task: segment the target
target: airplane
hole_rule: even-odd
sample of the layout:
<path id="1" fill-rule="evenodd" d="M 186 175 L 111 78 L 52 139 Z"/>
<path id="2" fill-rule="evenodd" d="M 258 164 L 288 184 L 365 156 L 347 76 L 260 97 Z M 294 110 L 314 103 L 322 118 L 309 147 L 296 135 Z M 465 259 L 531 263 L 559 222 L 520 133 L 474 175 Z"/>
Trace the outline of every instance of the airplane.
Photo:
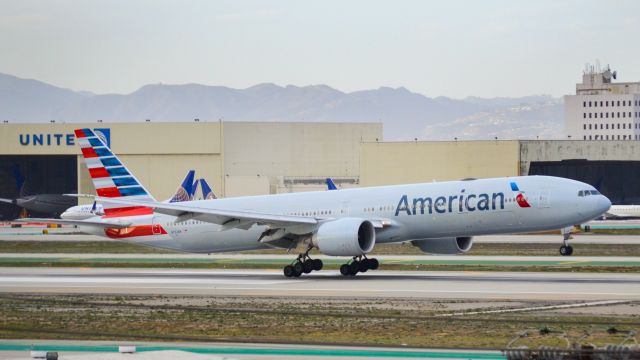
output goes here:
<path id="1" fill-rule="evenodd" d="M 604 218 L 640 218 L 640 205 L 612 205 L 610 209 L 605 213 Z"/>
<path id="2" fill-rule="evenodd" d="M 304 192 L 167 203 L 156 202 L 140 182 L 91 130 L 86 128 L 74 130 L 97 193 L 94 199 L 103 204 L 105 215 L 88 223 L 79 221 L 100 235 L 137 244 L 194 253 L 208 253 L 275 248 L 298 251 L 298 257 L 282 269 L 285 277 L 295 277 L 322 269 L 323 261 L 309 257 L 309 250 L 316 248 L 325 255 L 351 257 L 339 270 L 345 276 L 378 269 L 378 259 L 367 257 L 376 244 L 410 242 L 425 252 L 436 254 L 453 254 L 466 253 L 473 247 L 473 236 L 562 229 L 591 220 L 603 214 L 611 205 L 609 199 L 599 193 L 590 185 L 570 179 L 547 176 L 524 176 L 344 189 L 337 191 Z M 589 190 L 591 196 L 577 196 Z"/>
<path id="3" fill-rule="evenodd" d="M 94 201 L 92 205 L 79 205 L 69 208 L 59 216 L 61 219 L 72 220 L 83 220 L 105 215 L 103 206 Z M 193 182 L 195 174 L 195 170 L 189 170 L 183 181 L 172 197 L 164 201 L 165 203 L 193 200 L 197 187 L 198 181 Z"/>
<path id="4" fill-rule="evenodd" d="M 13 171 L 16 182 L 16 186 L 19 190 L 19 197 L 12 199 L 0 198 L 0 203 L 5 203 L 12 204 L 30 211 L 58 216 L 60 214 L 70 207 L 77 204 L 77 200 L 61 194 L 28 194 L 26 183 L 24 178 L 20 172 L 18 166 L 15 166 Z"/>

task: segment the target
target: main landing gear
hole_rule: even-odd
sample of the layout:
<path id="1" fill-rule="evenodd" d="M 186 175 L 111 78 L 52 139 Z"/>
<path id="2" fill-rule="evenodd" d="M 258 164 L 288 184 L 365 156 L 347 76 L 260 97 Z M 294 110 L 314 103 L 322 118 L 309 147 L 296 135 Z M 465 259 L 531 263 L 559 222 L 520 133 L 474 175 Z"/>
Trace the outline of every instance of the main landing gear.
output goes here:
<path id="1" fill-rule="evenodd" d="M 352 261 L 345 264 L 341 265 L 340 269 L 340 273 L 344 276 L 355 276 L 359 272 L 365 272 L 369 270 L 374 270 L 378 269 L 379 265 L 378 260 L 374 258 L 370 258 L 370 259 L 363 255 L 353 257 Z"/>
<path id="2" fill-rule="evenodd" d="M 300 254 L 296 260 L 283 268 L 283 272 L 286 277 L 300 277 L 303 273 L 307 274 L 313 271 L 318 271 L 323 268 L 323 264 L 322 260 L 318 259 L 311 259 L 308 254 L 308 250 L 305 254 Z"/>
<path id="3" fill-rule="evenodd" d="M 563 236 L 563 245 L 559 248 L 560 255 L 565 256 L 571 256 L 573 252 L 573 248 L 570 244 L 569 246 L 568 240 L 571 239 L 571 228 L 562 228 L 561 232 Z"/>

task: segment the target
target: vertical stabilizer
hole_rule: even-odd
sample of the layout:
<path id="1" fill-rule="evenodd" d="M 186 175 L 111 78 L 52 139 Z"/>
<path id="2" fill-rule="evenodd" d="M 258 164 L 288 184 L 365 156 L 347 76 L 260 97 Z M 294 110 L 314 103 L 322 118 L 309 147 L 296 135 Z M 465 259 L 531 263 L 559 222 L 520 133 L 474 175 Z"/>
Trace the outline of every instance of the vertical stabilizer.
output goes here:
<path id="1" fill-rule="evenodd" d="M 195 196 L 199 183 L 200 180 L 196 180 L 193 184 L 192 189 L 190 196 L 190 200 L 195 200 Z"/>
<path id="2" fill-rule="evenodd" d="M 328 190 L 336 190 L 338 189 L 335 184 L 331 178 L 326 178 L 326 182 Z"/>
<path id="3" fill-rule="evenodd" d="M 171 203 L 176 202 L 180 202 L 187 201 L 191 200 L 193 191 L 193 184 L 194 180 L 195 172 L 194 170 L 189 170 L 182 183 L 177 190 L 175 194 L 170 200 Z"/>
<path id="4" fill-rule="evenodd" d="M 84 159 L 98 196 L 113 198 L 124 198 L 141 201 L 156 201 L 144 187 L 95 133 L 90 129 L 86 128 L 84 129 L 76 129 L 75 132 Z M 139 210 L 140 214 L 147 213 L 151 213 L 151 209 L 137 206 L 126 206 L 107 203 L 103 204 L 105 215 L 115 214 L 124 211 L 130 211 Z"/>
<path id="5" fill-rule="evenodd" d="M 203 198 L 205 200 L 217 199 L 216 195 L 208 184 L 204 179 L 199 179 L 202 188 Z"/>

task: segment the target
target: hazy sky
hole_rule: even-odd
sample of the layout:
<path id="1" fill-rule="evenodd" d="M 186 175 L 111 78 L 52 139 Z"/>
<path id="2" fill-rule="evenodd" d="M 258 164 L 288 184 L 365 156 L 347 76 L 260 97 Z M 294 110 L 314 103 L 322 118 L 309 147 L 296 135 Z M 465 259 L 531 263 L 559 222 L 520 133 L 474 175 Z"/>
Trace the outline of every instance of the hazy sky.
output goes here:
<path id="1" fill-rule="evenodd" d="M 92 0 L 62 1 L 0 0 L 0 72 L 44 81 L 58 86 L 101 93 L 129 93 L 147 83 L 199 83 L 243 88 L 264 82 L 299 85 L 326 84 L 343 91 L 377 88 L 381 86 L 403 87 L 430 96 L 518 96 L 534 94 L 560 95 L 573 92 L 586 62 L 598 60 L 618 71 L 620 81 L 640 81 L 640 1 L 562 1 L 556 0 L 515 1 L 451 1 L 354 0 L 226 1 Z"/>

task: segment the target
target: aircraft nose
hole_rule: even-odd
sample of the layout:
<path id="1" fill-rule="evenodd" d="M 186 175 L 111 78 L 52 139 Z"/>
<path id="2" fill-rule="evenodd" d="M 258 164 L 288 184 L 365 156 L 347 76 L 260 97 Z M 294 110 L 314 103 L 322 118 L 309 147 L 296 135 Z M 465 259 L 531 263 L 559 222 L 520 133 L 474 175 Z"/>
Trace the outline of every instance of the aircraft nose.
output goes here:
<path id="1" fill-rule="evenodd" d="M 598 207 L 599 211 L 603 213 L 609 210 L 611 206 L 611 201 L 605 196 L 603 195 L 602 194 L 598 200 Z"/>

